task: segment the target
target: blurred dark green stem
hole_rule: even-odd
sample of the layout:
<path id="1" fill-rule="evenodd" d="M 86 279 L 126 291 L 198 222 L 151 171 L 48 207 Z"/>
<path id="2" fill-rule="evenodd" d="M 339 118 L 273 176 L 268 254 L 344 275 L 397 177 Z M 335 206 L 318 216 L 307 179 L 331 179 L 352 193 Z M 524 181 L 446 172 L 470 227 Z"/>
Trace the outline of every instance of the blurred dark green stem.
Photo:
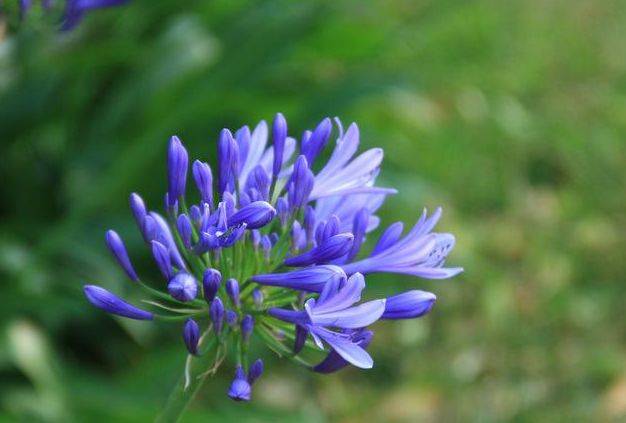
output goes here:
<path id="1" fill-rule="evenodd" d="M 211 353 L 217 343 L 214 337 L 209 342 L 204 353 L 201 357 L 192 357 L 189 362 L 185 373 L 179 379 L 177 383 L 172 390 L 163 409 L 157 417 L 155 421 L 158 423 L 163 423 L 178 422 L 189 404 L 191 403 L 209 375 L 211 367 L 214 365 L 214 359 L 215 355 Z"/>

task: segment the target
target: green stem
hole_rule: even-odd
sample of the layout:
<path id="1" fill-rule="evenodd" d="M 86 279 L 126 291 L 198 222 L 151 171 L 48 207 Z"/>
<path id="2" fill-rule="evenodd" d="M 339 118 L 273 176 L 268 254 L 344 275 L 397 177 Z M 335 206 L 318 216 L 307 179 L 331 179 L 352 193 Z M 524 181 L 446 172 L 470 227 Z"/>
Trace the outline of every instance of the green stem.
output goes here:
<path id="1" fill-rule="evenodd" d="M 209 371 L 214 364 L 213 360 L 214 356 L 210 352 L 217 343 L 214 336 L 208 342 L 207 349 L 201 357 L 197 357 L 189 356 L 185 374 L 181 375 L 179 380 L 171 392 L 166 402 L 164 407 L 154 422 L 161 423 L 174 423 L 179 421 L 188 405 L 192 402 L 194 398 L 211 372 Z"/>

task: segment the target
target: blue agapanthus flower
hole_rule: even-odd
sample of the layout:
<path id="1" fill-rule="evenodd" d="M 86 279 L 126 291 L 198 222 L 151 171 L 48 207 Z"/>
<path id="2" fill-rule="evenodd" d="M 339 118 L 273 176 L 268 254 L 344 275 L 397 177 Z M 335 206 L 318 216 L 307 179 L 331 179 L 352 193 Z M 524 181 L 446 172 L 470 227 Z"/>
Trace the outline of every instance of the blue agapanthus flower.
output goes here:
<path id="1" fill-rule="evenodd" d="M 358 154 L 359 130 L 353 122 L 345 132 L 339 120 L 335 120 L 336 142 L 326 163 L 319 163 L 334 130 L 331 119 L 324 119 L 313 131 L 305 131 L 299 141 L 289 135 L 285 118 L 278 113 L 271 129 L 272 146 L 268 146 L 269 128 L 263 120 L 251 131 L 246 125 L 234 133 L 224 128 L 217 139 L 218 164 L 215 173 L 208 163 L 196 160 L 190 165 L 187 152 L 178 136 L 171 137 L 167 153 L 167 188 L 164 201 L 165 215 L 149 210 L 138 194 L 130 194 L 130 207 L 142 237 L 151 250 L 156 266 L 165 281 L 147 283 L 135 270 L 121 237 L 111 229 L 106 235 L 106 244 L 129 279 L 153 298 L 143 301 L 154 310 L 134 306 L 101 287 L 87 284 L 84 289 L 89 302 L 107 312 L 132 319 L 178 321 L 181 325 L 183 343 L 189 354 L 185 374 L 189 385 L 194 361 L 209 357 L 207 367 L 215 371 L 229 356 L 233 358 L 234 378 L 226 393 L 237 402 L 251 399 L 253 384 L 264 371 L 261 359 L 248 366 L 249 343 L 254 339 L 264 342 L 269 348 L 320 373 L 331 373 L 350 365 L 369 369 L 375 364 L 367 349 L 374 337 L 373 325 L 380 319 L 409 319 L 423 316 L 431 310 L 437 297 L 431 293 L 412 289 L 387 298 L 361 301 L 367 286 L 365 276 L 377 272 L 404 274 L 433 279 L 449 278 L 463 271 L 459 267 L 445 267 L 445 259 L 455 244 L 453 234 L 432 232 L 442 212 L 439 208 L 429 217 L 425 210 L 412 229 L 403 235 L 403 223 L 393 223 L 385 229 L 369 253 L 362 248 L 367 237 L 381 224 L 376 212 L 394 189 L 375 186 L 384 152 L 378 147 Z M 189 168 L 198 194 L 187 196 Z"/>

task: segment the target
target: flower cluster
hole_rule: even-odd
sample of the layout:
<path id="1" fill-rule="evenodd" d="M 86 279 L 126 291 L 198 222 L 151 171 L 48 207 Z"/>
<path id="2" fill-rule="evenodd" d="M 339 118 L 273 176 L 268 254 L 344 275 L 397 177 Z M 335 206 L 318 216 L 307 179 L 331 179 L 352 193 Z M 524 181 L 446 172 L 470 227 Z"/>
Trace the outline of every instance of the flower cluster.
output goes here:
<path id="1" fill-rule="evenodd" d="M 403 235 L 403 223 L 394 223 L 384 230 L 370 253 L 361 250 L 367 236 L 380 225 L 377 210 L 394 189 L 374 186 L 384 153 L 376 148 L 358 154 L 359 130 L 353 122 L 346 131 L 336 118 L 337 140 L 326 163 L 317 164 L 333 133 L 333 123 L 327 117 L 313 131 L 304 131 L 299 142 L 289 136 L 286 119 L 278 113 L 271 128 L 272 146 L 268 146 L 269 128 L 262 120 L 252 131 L 245 125 L 234 133 L 222 129 L 217 142 L 218 162 L 216 178 L 209 164 L 196 160 L 190 165 L 186 149 L 177 137 L 171 137 L 167 155 L 168 188 L 164 198 L 165 216 L 148 210 L 139 194 L 130 194 L 130 206 L 138 227 L 165 282 L 166 290 L 160 290 L 138 278 L 120 235 L 111 230 L 106 233 L 106 244 L 130 280 L 155 298 L 145 303 L 159 309 L 158 313 L 138 308 L 97 285 L 84 286 L 85 297 L 95 306 L 115 315 L 141 320 L 159 319 L 182 322 L 182 338 L 189 353 L 188 365 L 209 355 L 214 370 L 229 356 L 234 356 L 235 376 L 227 395 L 236 400 L 250 400 L 252 385 L 264 371 L 261 359 L 248 366 L 249 343 L 254 336 L 276 351 L 321 373 L 335 372 L 349 364 L 361 368 L 371 368 L 374 362 L 366 350 L 374 335 L 370 326 L 380 319 L 411 319 L 429 313 L 436 299 L 434 294 L 414 289 L 385 299 L 360 302 L 367 274 L 379 272 L 405 274 L 434 279 L 449 278 L 463 269 L 444 267 L 445 259 L 455 244 L 452 234 L 432 232 L 442 212 L 438 209 L 429 217 L 425 211 L 410 231 Z M 186 197 L 189 166 L 198 193 L 196 202 L 188 207 Z M 314 361 L 305 360 L 305 351 L 320 357 Z M 217 354 L 208 354 L 213 347 Z"/>
<path id="2" fill-rule="evenodd" d="M 65 31 L 70 30 L 77 26 L 82 20 L 85 14 L 93 10 L 121 5 L 128 2 L 130 0 L 68 0 L 62 1 L 56 0 L 41 0 L 40 5 L 42 10 L 47 13 L 53 13 L 55 9 L 62 7 L 63 11 L 63 15 L 61 21 L 61 30 Z M 19 0 L 19 6 L 20 18 L 24 19 L 29 12 L 35 5 L 36 0 Z"/>

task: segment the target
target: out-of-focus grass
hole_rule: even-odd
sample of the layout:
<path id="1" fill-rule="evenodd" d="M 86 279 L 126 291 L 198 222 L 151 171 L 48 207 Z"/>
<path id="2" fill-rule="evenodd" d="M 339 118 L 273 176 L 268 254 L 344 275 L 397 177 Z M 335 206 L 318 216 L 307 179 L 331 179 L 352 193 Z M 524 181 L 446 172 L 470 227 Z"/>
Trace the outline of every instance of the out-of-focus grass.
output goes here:
<path id="1" fill-rule="evenodd" d="M 107 254 L 102 241 L 105 228 L 114 227 L 123 234 L 142 275 L 157 276 L 125 205 L 129 191 L 140 191 L 154 208 L 160 203 L 165 183 L 164 156 L 167 137 L 178 133 L 193 155 L 212 159 L 218 129 L 252 123 L 282 110 L 296 134 L 328 114 L 360 123 L 363 147 L 384 146 L 386 156 L 380 183 L 401 190 L 383 206 L 383 221 L 415 221 L 422 207 L 445 206 L 440 229 L 456 234 L 459 242 L 449 262 L 466 267 L 464 275 L 449 281 L 423 281 L 405 277 L 369 276 L 369 295 L 384 295 L 394 289 L 423 288 L 437 293 L 439 300 L 432 314 L 422 320 L 379 324 L 371 350 L 377 365 L 371 372 L 349 370 L 331 377 L 315 376 L 256 347 L 269 363 L 250 405 L 233 404 L 224 395 L 230 374 L 217 376 L 197 400 L 184 421 L 323 421 L 510 420 L 533 421 L 618 419 L 626 415 L 625 231 L 626 133 L 626 9 L 614 1 L 497 2 L 407 1 L 371 2 L 214 1 L 189 3 L 135 0 L 127 7 L 94 13 L 74 33 L 59 35 L 27 22 L 0 43 L 0 277 L 0 329 L 0 413 L 8 420 L 146 421 L 152 418 L 179 373 L 184 359 L 177 328 L 116 320 L 87 306 L 80 289 L 85 281 L 100 283 L 122 294 L 137 295 Z"/>

